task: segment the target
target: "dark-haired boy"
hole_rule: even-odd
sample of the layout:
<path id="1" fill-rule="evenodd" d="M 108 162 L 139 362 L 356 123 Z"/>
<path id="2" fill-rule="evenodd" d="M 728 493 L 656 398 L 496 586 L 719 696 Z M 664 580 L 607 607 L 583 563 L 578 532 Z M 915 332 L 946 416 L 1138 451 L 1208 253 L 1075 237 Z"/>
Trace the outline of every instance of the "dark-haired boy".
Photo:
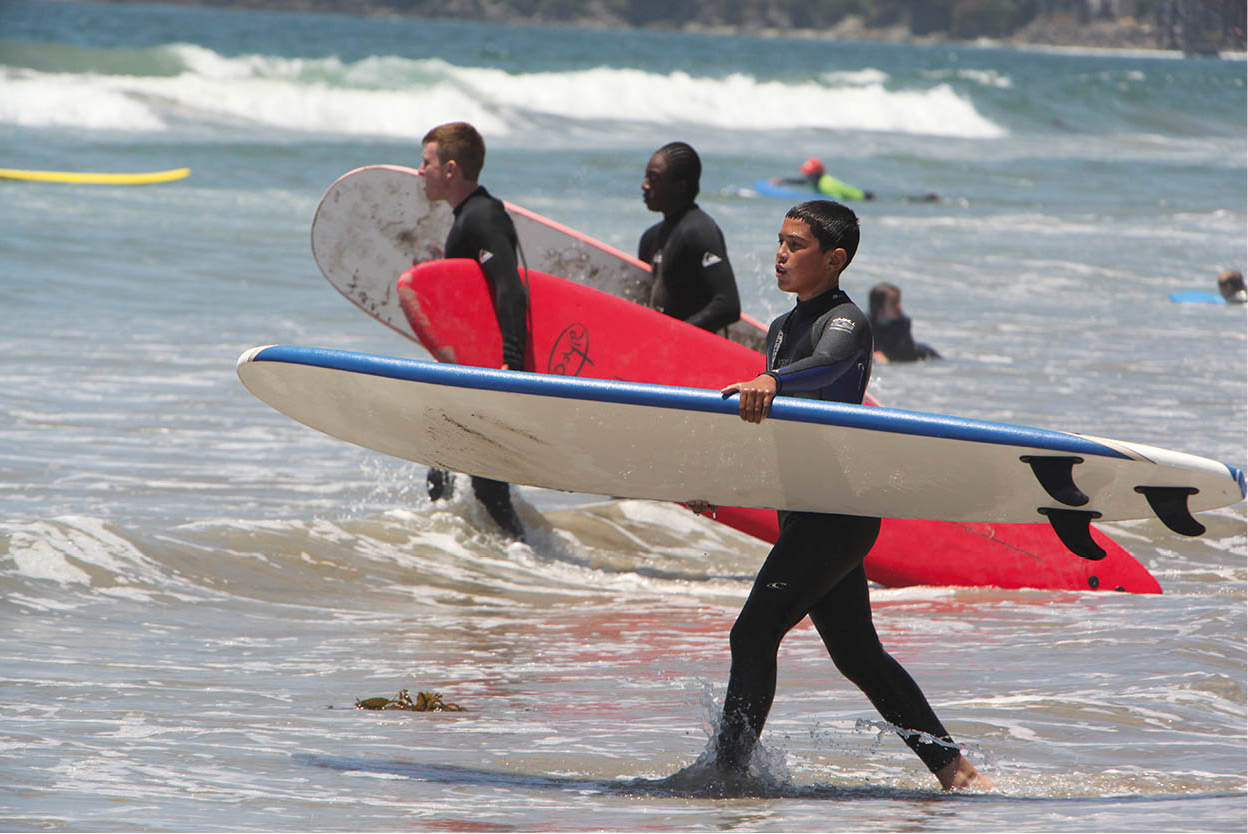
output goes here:
<path id="1" fill-rule="evenodd" d="M 861 690 L 947 789 L 992 786 L 959 751 L 913 679 L 881 645 L 872 621 L 864 559 L 874 543 L 881 523 L 878 518 L 780 511 L 780 535 L 760 571 L 730 635 L 732 663 L 716 745 L 716 765 L 727 772 L 745 772 L 775 696 L 778 648 L 784 636 L 806 616 L 810 616 L 838 669 Z M 818 200 L 796 205 L 785 215 L 774 265 L 779 289 L 796 294 L 796 308 L 773 321 L 768 333 L 766 370 L 754 379 L 726 386 L 724 395 L 738 394 L 741 419 L 761 424 L 777 394 L 861 404 L 869 381 L 873 348 L 869 319 L 839 286 L 840 275 L 854 258 L 860 238 L 855 212 L 838 202 Z"/>
<path id="2" fill-rule="evenodd" d="M 713 332 L 726 327 L 740 319 L 740 301 L 722 232 L 711 217 L 696 204 L 701 171 L 700 159 L 692 147 L 682 142 L 672 142 L 658 149 L 649 160 L 642 186 L 644 202 L 649 210 L 663 213 L 664 219 L 645 231 L 640 239 L 638 257 L 651 265 L 654 278 L 650 306 L 668 315 Z"/>

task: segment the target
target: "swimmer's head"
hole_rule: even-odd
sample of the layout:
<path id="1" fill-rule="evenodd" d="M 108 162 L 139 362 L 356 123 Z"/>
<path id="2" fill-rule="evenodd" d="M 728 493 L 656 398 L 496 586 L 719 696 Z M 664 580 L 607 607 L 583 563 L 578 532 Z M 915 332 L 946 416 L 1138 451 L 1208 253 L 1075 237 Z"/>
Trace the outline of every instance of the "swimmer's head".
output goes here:
<path id="1" fill-rule="evenodd" d="M 869 316 L 872 321 L 888 321 L 898 317 L 900 313 L 901 291 L 896 285 L 886 282 L 882 282 L 871 288 L 869 295 Z"/>
<path id="2" fill-rule="evenodd" d="M 1218 276 L 1218 286 L 1221 296 L 1228 301 L 1245 301 L 1245 283 L 1243 274 L 1236 270 L 1225 270 Z"/>
<path id="3" fill-rule="evenodd" d="M 812 157 L 803 162 L 799 169 L 802 174 L 808 177 L 821 177 L 826 173 L 826 169 L 823 163 L 817 158 Z"/>

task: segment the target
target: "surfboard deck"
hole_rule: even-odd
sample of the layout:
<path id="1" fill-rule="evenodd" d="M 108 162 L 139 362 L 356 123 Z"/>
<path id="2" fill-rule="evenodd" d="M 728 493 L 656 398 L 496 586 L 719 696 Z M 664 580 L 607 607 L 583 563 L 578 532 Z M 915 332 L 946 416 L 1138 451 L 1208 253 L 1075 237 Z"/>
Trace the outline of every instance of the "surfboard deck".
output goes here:
<path id="1" fill-rule="evenodd" d="M 763 355 L 691 326 L 586 287 L 529 270 L 532 317 L 529 370 L 560 375 L 653 382 L 697 388 L 715 388 L 756 375 L 764 366 Z M 1141 593 L 1158 593 L 1162 590 L 1154 577 L 1122 547 L 1098 530 L 1091 534 L 1107 556 L 1096 564 L 1077 557 L 1062 544 L 1048 524 L 956 524 L 940 521 L 911 521 L 886 518 L 866 564 L 869 579 L 888 586 L 912 584 L 1083 589 L 1120 589 Z M 486 282 L 478 265 L 469 259 L 425 262 L 408 270 L 397 282 L 398 297 L 412 328 L 427 350 L 439 360 L 481 367 L 499 367 L 502 347 Z M 775 512 L 736 507 L 719 507 L 714 520 L 773 543 L 779 534 Z"/>
<path id="2" fill-rule="evenodd" d="M 714 391 L 485 369 L 316 348 L 275 346 L 247 351 L 238 359 L 238 375 L 255 396 L 301 423 L 348 442 L 408 460 L 505 481 L 567 491 L 678 502 L 698 498 L 720 505 L 900 518 L 1017 523 L 1050 519 L 1065 544 L 1072 545 L 1054 517 L 1072 518 L 1085 530 L 1092 519 L 1108 521 L 1158 517 L 1170 527 L 1195 513 L 1238 503 L 1245 495 L 1243 470 L 1206 458 L 1123 441 L 948 416 L 780 397 L 765 422 L 756 426 L 739 420 L 736 401 Z M 1036 461 L 1064 463 L 1077 476 L 1078 508 L 1037 472 Z M 1158 489 L 1168 496 L 1182 495 L 1181 505 L 1159 510 Z"/>
<path id="3" fill-rule="evenodd" d="M 1176 303 L 1195 304 L 1226 305 L 1226 301 L 1219 293 L 1201 290 L 1186 290 L 1173 292 L 1169 296 L 1171 301 Z"/>
<path id="4" fill-rule="evenodd" d="M 370 165 L 346 173 L 327 189 L 312 220 L 311 241 L 314 259 L 330 284 L 365 312 L 408 338 L 415 338 L 399 306 L 393 287 L 398 276 L 416 263 L 439 258 L 453 218 L 446 203 L 430 204 L 425 196 L 423 182 L 414 169 L 395 165 Z M 643 305 L 649 298 L 653 277 L 647 264 L 606 244 L 507 201 L 506 208 L 515 224 L 527 267 L 564 278 Z M 729 339 L 761 351 L 767 333 L 761 322 L 746 316 L 728 328 Z"/>
<path id="5" fill-rule="evenodd" d="M 701 329 L 595 289 L 532 269 L 527 274 L 530 303 L 530 338 L 526 370 L 567 376 L 651 382 L 659 374 L 667 384 L 709 388 L 709 380 L 724 380 L 723 384 L 758 375 L 764 367 L 762 354 Z M 482 367 L 500 367 L 503 345 L 486 279 L 477 263 L 469 258 L 425 262 L 408 269 L 398 280 L 395 289 L 409 326 L 425 348 L 439 361 Z"/>
<path id="6" fill-rule="evenodd" d="M 139 185 L 163 183 L 186 178 L 190 173 L 189 167 L 152 172 L 132 173 L 103 173 L 10 169 L 0 169 L 0 179 L 53 183 L 107 185 Z"/>
<path id="7" fill-rule="evenodd" d="M 798 189 L 786 184 L 773 183 L 770 179 L 765 178 L 755 181 L 751 187 L 756 194 L 763 197 L 787 200 L 798 202 L 820 198 L 821 195 L 809 188 L 805 189 Z"/>

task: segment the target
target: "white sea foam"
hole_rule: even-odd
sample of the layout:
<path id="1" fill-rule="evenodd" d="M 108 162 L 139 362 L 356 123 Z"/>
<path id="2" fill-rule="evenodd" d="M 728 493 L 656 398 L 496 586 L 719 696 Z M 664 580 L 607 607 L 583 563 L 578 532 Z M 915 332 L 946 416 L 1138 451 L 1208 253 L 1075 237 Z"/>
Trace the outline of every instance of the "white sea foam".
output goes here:
<path id="1" fill-rule="evenodd" d="M 91 575 L 78 565 L 90 565 L 120 576 L 129 574 L 135 579 L 133 568 L 147 559 L 130 543 L 107 530 L 101 520 L 85 518 L 66 518 L 59 523 L 44 522 L 8 527 L 11 536 L 9 552 L 20 572 L 30 577 L 48 579 L 67 584 L 91 584 Z"/>
<path id="2" fill-rule="evenodd" d="M 878 70 L 832 73 L 804 82 L 764 80 L 743 72 L 718 77 L 605 67 L 569 71 L 517 73 L 495 68 L 455 66 L 438 59 L 415 60 L 383 55 L 345 64 L 338 58 L 292 59 L 258 55 L 227 57 L 196 45 L 167 46 L 183 69 L 178 75 L 49 74 L 31 71 L 11 72 L 4 77 L 5 95 L 0 104 L 0 122 L 32 127 L 73 127 L 154 133 L 186 121 L 341 135 L 410 136 L 414 125 L 461 119 L 471 121 L 488 135 L 503 135 L 526 120 L 553 117 L 588 125 L 628 123 L 697 126 L 729 130 L 846 129 L 967 138 L 997 138 L 1007 131 L 979 113 L 971 102 L 940 79 L 925 89 L 889 90 L 887 74 Z M 805 102 L 802 108 L 791 107 L 795 98 Z"/>
<path id="3" fill-rule="evenodd" d="M 943 83 L 922 91 L 888 91 L 882 80 L 857 77 L 850 83 L 793 83 L 760 80 L 739 72 L 722 78 L 696 77 L 680 71 L 665 75 L 634 69 L 597 68 L 575 72 L 514 75 L 495 69 L 462 69 L 454 72 L 476 93 L 527 111 L 581 120 L 628 121 L 668 124 L 692 124 L 728 129 L 761 130 L 796 128 L 855 129 L 990 139 L 1004 134 L 1003 130 L 977 113 L 972 105 Z M 790 101 L 800 98 L 806 106 L 795 110 Z"/>
<path id="4" fill-rule="evenodd" d="M 64 584 L 90 584 L 90 575 L 70 563 L 64 554 L 51 544 L 39 540 L 23 541 L 19 539 L 11 547 L 9 554 L 22 574 L 32 578 L 52 580 Z"/>
<path id="5" fill-rule="evenodd" d="M 0 99 L 0 122 L 23 127 L 51 127 L 130 131 L 147 133 L 164 131 L 167 127 L 165 119 L 148 103 L 133 99 L 128 90 L 111 87 L 100 79 L 84 81 L 83 76 L 32 73 L 14 74 L 0 72 L 0 85 L 5 90 Z"/>
<path id="6" fill-rule="evenodd" d="M 955 78 L 976 83 L 986 87 L 1002 89 L 1011 89 L 1014 85 L 1012 80 L 1009 76 L 994 70 L 974 69 L 943 69 L 923 72 L 924 77 L 937 80 L 943 80 L 949 78 Z"/>

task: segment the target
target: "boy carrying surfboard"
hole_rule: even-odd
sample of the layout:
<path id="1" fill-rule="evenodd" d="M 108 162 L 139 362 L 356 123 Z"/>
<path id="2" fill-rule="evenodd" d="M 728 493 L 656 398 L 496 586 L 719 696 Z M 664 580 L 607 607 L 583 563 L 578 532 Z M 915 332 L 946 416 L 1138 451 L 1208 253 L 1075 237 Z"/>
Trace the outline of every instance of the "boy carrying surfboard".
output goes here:
<path id="1" fill-rule="evenodd" d="M 947 790 L 993 787 L 991 782 L 964 757 L 909 674 L 882 646 L 873 625 L 863 560 L 876 540 L 881 519 L 843 515 L 779 511 L 780 535 L 760 571 L 730 635 L 731 667 L 716 744 L 716 767 L 729 774 L 746 772 L 776 692 L 777 652 L 783 637 L 806 616 L 810 616 L 838 669 L 863 692 Z M 776 319 L 768 329 L 766 370 L 753 379 L 730 384 L 721 390 L 725 397 L 738 394 L 740 419 L 761 424 L 777 394 L 861 404 L 870 377 L 873 343 L 869 320 L 839 286 L 840 275 L 853 259 L 859 240 L 858 219 L 851 209 L 834 201 L 816 200 L 797 205 L 787 213 L 780 231 L 774 269 L 780 289 L 798 296 L 794 309 Z M 709 509 L 707 502 L 696 502 L 695 511 Z"/>
<path id="2" fill-rule="evenodd" d="M 470 258 L 478 262 L 490 287 L 503 344 L 500 365 L 501 369 L 525 370 L 525 350 L 528 342 L 527 293 L 519 273 L 516 253 L 519 236 L 502 202 L 488 193 L 477 181 L 485 160 L 485 144 L 477 129 L 465 122 L 452 122 L 432 128 L 422 139 L 421 165 L 417 173 L 423 178 L 426 195 L 430 202 L 444 200 L 452 206 L 454 219 L 444 247 L 444 258 Z M 500 527 L 517 540 L 523 540 L 525 534 L 511 500 L 509 483 L 473 476 L 473 492 Z M 430 468 L 426 481 L 431 499 L 437 500 L 451 492 L 447 470 Z"/>

